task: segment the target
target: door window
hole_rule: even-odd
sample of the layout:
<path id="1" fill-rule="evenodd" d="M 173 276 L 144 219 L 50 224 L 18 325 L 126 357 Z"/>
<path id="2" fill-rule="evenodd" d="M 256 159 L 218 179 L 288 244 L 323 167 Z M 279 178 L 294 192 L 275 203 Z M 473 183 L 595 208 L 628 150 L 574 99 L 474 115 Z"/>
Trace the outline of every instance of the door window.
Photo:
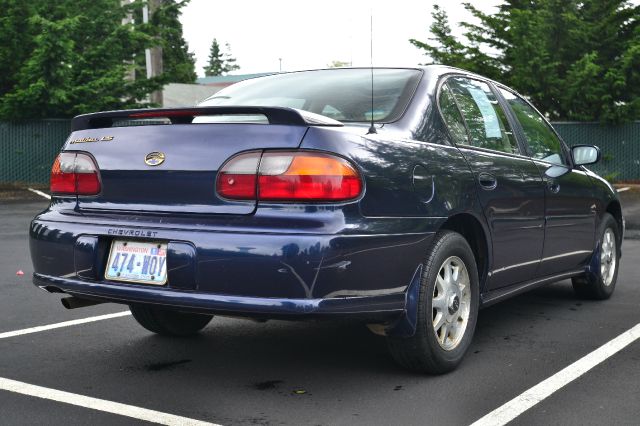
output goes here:
<path id="1" fill-rule="evenodd" d="M 500 88 L 500 93 L 510 105 L 515 115 L 521 126 L 533 158 L 560 165 L 567 165 L 562 147 L 562 143 L 543 117 L 524 100 L 510 91 Z"/>
<path id="2" fill-rule="evenodd" d="M 509 153 L 519 153 L 518 145 L 509 125 L 505 113 L 488 84 L 479 81 L 458 77 L 446 80 L 469 130 L 469 141 L 465 143 L 477 147 Z"/>
<path id="3" fill-rule="evenodd" d="M 464 122 L 459 110 L 454 101 L 450 88 L 445 83 L 441 88 L 439 101 L 441 114 L 453 139 L 456 144 L 468 144 L 468 138 Z"/>

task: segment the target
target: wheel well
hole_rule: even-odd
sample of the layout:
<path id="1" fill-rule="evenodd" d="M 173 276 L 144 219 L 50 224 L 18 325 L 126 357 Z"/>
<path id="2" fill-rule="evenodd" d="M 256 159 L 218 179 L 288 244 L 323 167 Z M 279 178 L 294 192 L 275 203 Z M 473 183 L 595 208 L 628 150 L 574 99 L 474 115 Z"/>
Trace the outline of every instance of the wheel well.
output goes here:
<path id="1" fill-rule="evenodd" d="M 471 215 L 467 214 L 458 214 L 446 220 L 446 221 L 440 228 L 457 232 L 463 236 L 469 244 L 475 257 L 478 270 L 478 274 L 480 281 L 480 288 L 482 289 L 486 280 L 488 269 L 488 242 L 483 228 L 479 221 Z"/>
<path id="2" fill-rule="evenodd" d="M 614 200 L 609 203 L 605 211 L 613 216 L 617 223 L 619 231 L 619 235 L 622 235 L 623 229 L 623 220 L 621 206 L 618 201 Z"/>

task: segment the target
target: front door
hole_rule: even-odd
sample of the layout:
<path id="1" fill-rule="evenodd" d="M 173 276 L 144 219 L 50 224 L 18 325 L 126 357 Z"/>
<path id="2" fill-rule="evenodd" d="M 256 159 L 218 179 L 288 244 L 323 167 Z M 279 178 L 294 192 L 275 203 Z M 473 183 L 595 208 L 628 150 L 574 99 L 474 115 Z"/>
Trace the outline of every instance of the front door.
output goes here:
<path id="1" fill-rule="evenodd" d="M 594 249 L 596 217 L 596 202 L 591 179 L 581 168 L 572 168 L 568 153 L 560 139 L 543 117 L 523 99 L 510 91 L 500 87 L 500 93 L 509 104 L 521 127 L 530 154 L 543 177 L 545 185 L 545 239 L 543 255 L 537 274 L 542 277 L 578 269 L 588 262 Z"/>

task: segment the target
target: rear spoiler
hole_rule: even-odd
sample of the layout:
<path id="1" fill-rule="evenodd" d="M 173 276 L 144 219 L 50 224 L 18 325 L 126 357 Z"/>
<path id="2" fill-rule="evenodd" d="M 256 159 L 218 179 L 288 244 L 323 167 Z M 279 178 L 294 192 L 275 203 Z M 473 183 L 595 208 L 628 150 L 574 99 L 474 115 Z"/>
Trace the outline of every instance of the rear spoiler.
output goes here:
<path id="1" fill-rule="evenodd" d="M 142 120 L 154 118 L 165 118 L 170 120 L 171 124 L 190 124 L 195 117 L 202 116 L 229 115 L 264 115 L 271 124 L 299 126 L 344 126 L 341 122 L 325 116 L 298 109 L 280 107 L 250 106 L 207 106 L 204 107 L 161 109 L 144 109 L 109 111 L 80 115 L 73 118 L 71 125 L 71 131 L 112 127 L 115 122 L 125 120 Z"/>

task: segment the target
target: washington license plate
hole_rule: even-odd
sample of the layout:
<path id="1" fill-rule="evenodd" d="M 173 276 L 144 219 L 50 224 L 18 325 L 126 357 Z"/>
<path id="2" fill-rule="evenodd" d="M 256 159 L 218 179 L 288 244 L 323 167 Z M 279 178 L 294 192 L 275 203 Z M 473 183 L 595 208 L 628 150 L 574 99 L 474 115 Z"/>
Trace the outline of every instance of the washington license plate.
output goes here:
<path id="1" fill-rule="evenodd" d="M 111 247 L 107 268 L 104 276 L 108 280 L 159 285 L 164 285 L 167 281 L 167 272 L 166 259 L 167 243 L 145 242 L 118 240 L 114 240 Z"/>

